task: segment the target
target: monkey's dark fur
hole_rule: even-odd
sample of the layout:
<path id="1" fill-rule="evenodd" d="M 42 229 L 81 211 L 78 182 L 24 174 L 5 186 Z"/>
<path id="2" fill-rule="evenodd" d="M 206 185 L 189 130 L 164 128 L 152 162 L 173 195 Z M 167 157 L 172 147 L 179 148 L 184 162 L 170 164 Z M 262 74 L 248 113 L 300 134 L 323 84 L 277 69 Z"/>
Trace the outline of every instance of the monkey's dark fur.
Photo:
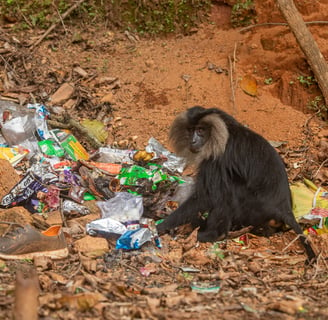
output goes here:
<path id="1" fill-rule="evenodd" d="M 254 233 L 262 229 L 268 235 L 273 221 L 277 225 L 287 224 L 298 234 L 308 256 L 308 261 L 315 260 L 315 253 L 303 234 L 302 229 L 296 221 L 292 211 L 291 195 L 286 172 L 282 160 L 276 151 L 263 137 L 242 125 L 224 111 L 215 108 L 207 109 L 195 106 L 180 114 L 173 123 L 170 132 L 170 139 L 177 154 L 186 158 L 189 163 L 194 163 L 198 167 L 194 190 L 188 199 L 183 203 L 158 226 L 158 232 L 162 234 L 176 227 L 190 222 L 194 228 L 199 227 L 198 240 L 202 242 L 213 241 L 225 238 L 229 231 L 236 230 L 249 226 L 253 226 Z M 207 212 L 208 216 L 206 220 L 202 219 L 199 214 Z"/>

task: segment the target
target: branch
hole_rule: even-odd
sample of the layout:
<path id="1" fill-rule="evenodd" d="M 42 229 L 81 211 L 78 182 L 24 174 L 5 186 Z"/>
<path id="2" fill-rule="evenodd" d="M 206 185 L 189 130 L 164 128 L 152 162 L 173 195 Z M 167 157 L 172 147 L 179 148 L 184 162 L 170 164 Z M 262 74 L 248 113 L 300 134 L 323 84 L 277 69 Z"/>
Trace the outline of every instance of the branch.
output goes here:
<path id="1" fill-rule="evenodd" d="M 45 37 L 46 37 L 56 28 L 58 24 L 62 22 L 66 17 L 70 15 L 72 11 L 76 9 L 78 6 L 84 2 L 84 0 L 80 0 L 77 2 L 66 11 L 61 17 L 61 19 L 59 19 L 49 27 L 47 31 L 33 44 L 31 45 L 32 49 L 33 49 L 41 43 Z"/>
<path id="2" fill-rule="evenodd" d="M 251 29 L 256 27 L 267 26 L 288 26 L 288 23 L 282 23 L 276 22 L 278 23 L 271 22 L 273 23 L 270 22 L 266 23 L 256 24 L 249 26 L 245 27 L 239 30 L 239 32 L 242 32 L 247 31 Z M 308 21 L 310 22 L 305 22 L 306 25 L 319 24 L 328 24 L 328 21 Z"/>

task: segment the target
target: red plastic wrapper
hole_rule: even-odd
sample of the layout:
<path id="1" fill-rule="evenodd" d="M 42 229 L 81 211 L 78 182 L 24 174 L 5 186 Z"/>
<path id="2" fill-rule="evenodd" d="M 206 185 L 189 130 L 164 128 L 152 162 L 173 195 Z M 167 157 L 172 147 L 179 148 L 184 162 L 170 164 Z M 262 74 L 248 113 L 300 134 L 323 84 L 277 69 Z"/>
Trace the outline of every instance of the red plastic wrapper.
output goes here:
<path id="1" fill-rule="evenodd" d="M 117 175 L 119 174 L 121 169 L 122 169 L 122 165 L 121 164 L 109 163 L 98 162 L 90 161 L 81 161 L 81 163 L 91 169 L 93 168 L 97 168 L 108 173 L 112 175 Z"/>

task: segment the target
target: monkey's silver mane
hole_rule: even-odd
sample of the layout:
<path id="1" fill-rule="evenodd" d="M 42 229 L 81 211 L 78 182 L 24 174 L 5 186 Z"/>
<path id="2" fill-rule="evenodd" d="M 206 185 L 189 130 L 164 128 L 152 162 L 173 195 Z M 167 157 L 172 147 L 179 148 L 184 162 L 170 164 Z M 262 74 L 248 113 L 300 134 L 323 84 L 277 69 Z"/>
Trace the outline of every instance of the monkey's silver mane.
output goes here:
<path id="1" fill-rule="evenodd" d="M 205 116 L 199 120 L 198 124 L 211 129 L 209 139 L 198 153 L 192 153 L 189 148 L 189 136 L 188 129 L 190 126 L 187 116 L 187 110 L 176 117 L 170 129 L 169 137 L 173 148 L 177 155 L 186 159 L 189 164 L 193 164 L 197 166 L 202 161 L 211 158 L 216 159 L 224 153 L 229 136 L 229 132 L 225 123 L 218 114 L 210 114 Z"/>

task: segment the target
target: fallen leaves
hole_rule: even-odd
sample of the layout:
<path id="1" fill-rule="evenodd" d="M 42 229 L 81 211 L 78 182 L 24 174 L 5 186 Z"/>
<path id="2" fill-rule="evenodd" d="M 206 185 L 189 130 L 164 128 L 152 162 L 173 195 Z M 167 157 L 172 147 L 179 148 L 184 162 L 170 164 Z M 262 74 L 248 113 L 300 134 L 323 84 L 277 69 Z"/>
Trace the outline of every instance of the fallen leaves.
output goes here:
<path id="1" fill-rule="evenodd" d="M 61 308 L 65 307 L 69 309 L 77 309 L 81 311 L 85 311 L 94 307 L 97 303 L 107 301 L 107 298 L 103 295 L 99 293 L 95 292 L 96 293 L 90 292 L 83 292 L 85 293 L 81 293 L 72 295 L 64 295 L 57 300 L 57 308 Z"/>
<path id="2" fill-rule="evenodd" d="M 258 93 L 257 88 L 257 82 L 255 78 L 251 75 L 245 75 L 240 82 L 240 86 L 243 91 L 247 94 L 251 96 L 257 96 Z"/>

